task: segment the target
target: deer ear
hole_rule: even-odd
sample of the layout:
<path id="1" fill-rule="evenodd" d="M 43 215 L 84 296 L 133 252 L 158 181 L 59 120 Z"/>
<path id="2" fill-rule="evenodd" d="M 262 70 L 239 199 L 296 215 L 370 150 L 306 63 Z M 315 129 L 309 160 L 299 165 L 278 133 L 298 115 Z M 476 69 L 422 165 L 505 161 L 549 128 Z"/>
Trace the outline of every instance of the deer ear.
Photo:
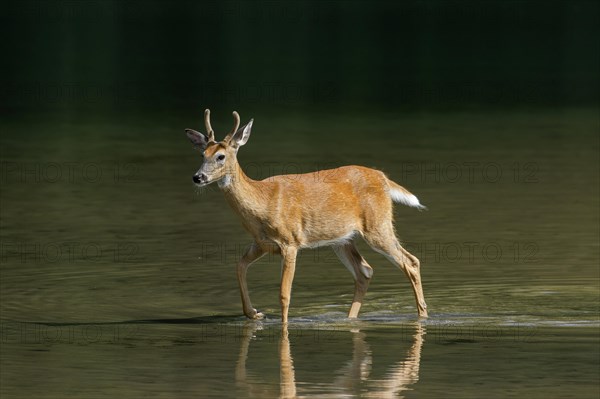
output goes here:
<path id="1" fill-rule="evenodd" d="M 231 137 L 230 144 L 237 148 L 243 146 L 248 140 L 250 136 L 253 122 L 252 118 L 248 123 L 236 131 L 234 135 Z"/>
<path id="2" fill-rule="evenodd" d="M 209 141 L 207 137 L 203 134 L 192 129 L 185 129 L 187 137 L 188 137 L 195 147 L 201 150 L 205 149 Z"/>

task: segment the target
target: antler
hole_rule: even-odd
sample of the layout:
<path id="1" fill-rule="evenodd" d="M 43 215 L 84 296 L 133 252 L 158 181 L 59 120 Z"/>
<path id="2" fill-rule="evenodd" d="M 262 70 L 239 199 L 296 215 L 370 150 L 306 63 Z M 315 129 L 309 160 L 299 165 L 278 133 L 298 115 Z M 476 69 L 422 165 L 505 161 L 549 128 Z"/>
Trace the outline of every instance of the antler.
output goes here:
<path id="1" fill-rule="evenodd" d="M 224 141 L 229 141 L 237 131 L 239 127 L 240 123 L 240 117 L 237 111 L 233 111 L 234 122 L 234 126 L 232 130 L 226 137 Z"/>
<path id="2" fill-rule="evenodd" d="M 210 141 L 215 141 L 214 132 L 211 126 L 210 119 L 210 111 L 211 110 L 207 109 L 205 111 L 205 125 L 207 132 L 209 140 Z"/>
<path id="3" fill-rule="evenodd" d="M 235 111 L 233 111 L 234 123 L 234 127 L 231 132 L 230 135 L 233 136 L 237 131 L 239 127 L 240 123 L 240 118 L 239 114 Z"/>

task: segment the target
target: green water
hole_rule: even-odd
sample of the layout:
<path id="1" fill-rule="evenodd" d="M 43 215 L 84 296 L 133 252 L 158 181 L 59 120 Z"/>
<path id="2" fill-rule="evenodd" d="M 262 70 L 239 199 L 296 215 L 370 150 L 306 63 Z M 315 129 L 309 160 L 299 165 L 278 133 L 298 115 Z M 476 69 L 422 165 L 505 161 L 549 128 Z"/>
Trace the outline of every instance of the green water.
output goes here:
<path id="1" fill-rule="evenodd" d="M 253 304 L 269 318 L 259 323 L 244 321 L 234 267 L 250 238 L 215 186 L 199 192 L 190 179 L 202 162 L 183 134 L 184 127 L 199 128 L 200 114 L 84 120 L 80 119 L 2 121 L 0 316 L 1 320 L 0 397 L 275 397 L 279 396 L 454 397 L 597 397 L 599 393 L 599 304 L 598 115 L 595 109 L 348 115 L 323 114 L 247 115 L 239 108 L 243 120 L 256 118 L 251 139 L 238 155 L 242 165 L 253 178 L 354 164 L 377 167 L 414 192 L 429 209 L 426 213 L 397 205 L 395 213 L 398 235 L 409 250 L 421 259 L 423 284 L 431 318 L 418 323 L 411 287 L 402 273 L 360 241 L 361 251 L 375 272 L 358 322 L 345 319 L 353 294 L 352 278 L 329 248 L 302 251 L 297 265 L 287 338 L 282 337 L 278 301 L 279 258 L 264 258 L 250 268 L 248 279 Z M 220 136 L 230 127 L 229 110 L 213 110 L 213 125 Z"/>

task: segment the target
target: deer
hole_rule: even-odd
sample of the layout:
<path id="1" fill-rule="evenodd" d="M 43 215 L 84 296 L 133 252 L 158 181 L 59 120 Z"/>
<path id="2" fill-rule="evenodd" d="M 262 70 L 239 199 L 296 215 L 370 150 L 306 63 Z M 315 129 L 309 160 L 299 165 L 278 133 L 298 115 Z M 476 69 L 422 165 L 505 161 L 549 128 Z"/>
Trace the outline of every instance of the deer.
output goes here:
<path id="1" fill-rule="evenodd" d="M 245 229 L 252 235 L 253 240 L 237 264 L 237 276 L 244 315 L 249 319 L 261 319 L 266 316 L 252 307 L 246 279 L 248 267 L 266 254 L 281 255 L 282 262 L 279 298 L 282 324 L 287 325 L 291 294 L 298 253 L 301 249 L 331 246 L 339 259 L 352 275 L 355 283 L 353 300 L 348 315 L 351 320 L 357 318 L 373 274 L 373 269 L 359 252 L 354 239 L 360 236 L 374 250 L 382 254 L 393 264 L 404 272 L 412 286 L 419 317 L 424 318 L 428 316 L 421 280 L 419 259 L 402 247 L 396 236 L 393 221 L 393 202 L 422 210 L 426 209 L 414 194 L 388 178 L 382 171 L 354 165 L 310 173 L 277 175 L 261 180 L 253 180 L 244 173 L 237 159 L 238 149 L 246 144 L 252 131 L 253 119 L 240 128 L 240 115 L 234 110 L 234 126 L 222 141 L 216 141 L 210 120 L 210 110 L 206 109 L 204 115 L 206 134 L 190 129 L 185 129 L 187 137 L 202 154 L 203 162 L 193 177 L 194 184 L 200 188 L 216 182 L 230 206 L 239 216 Z"/>

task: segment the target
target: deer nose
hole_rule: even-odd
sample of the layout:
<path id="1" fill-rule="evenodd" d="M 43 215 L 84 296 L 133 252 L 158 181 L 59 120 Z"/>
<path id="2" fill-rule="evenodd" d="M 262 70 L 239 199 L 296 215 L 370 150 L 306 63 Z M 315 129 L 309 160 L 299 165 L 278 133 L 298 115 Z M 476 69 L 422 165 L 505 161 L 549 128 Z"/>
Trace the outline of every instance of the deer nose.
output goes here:
<path id="1" fill-rule="evenodd" d="M 207 176 L 203 173 L 199 173 L 201 174 L 197 174 L 193 175 L 193 179 L 194 183 L 200 184 L 198 183 L 206 182 L 207 178 Z"/>

